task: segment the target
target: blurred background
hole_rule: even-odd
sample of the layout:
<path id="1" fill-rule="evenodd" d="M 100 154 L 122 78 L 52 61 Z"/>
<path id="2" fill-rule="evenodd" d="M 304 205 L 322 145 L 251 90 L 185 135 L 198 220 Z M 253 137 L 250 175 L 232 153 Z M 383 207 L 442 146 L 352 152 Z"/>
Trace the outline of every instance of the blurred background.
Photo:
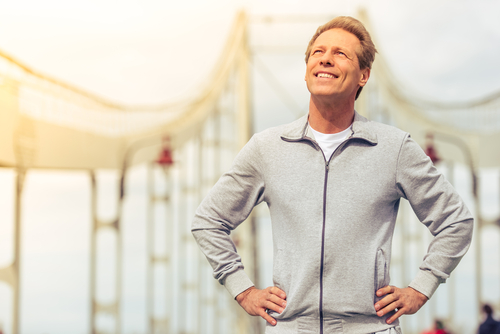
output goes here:
<path id="1" fill-rule="evenodd" d="M 441 0 L 401 1 L 389 0 L 325 1 L 231 0 L 187 1 L 127 0 L 123 1 L 0 0 L 0 332 L 4 334 L 133 333 L 263 333 L 263 320 L 247 316 L 211 276 L 211 269 L 192 239 L 189 229 L 194 210 L 252 133 L 294 120 L 307 112 L 309 96 L 304 79 L 304 51 L 317 27 L 337 15 L 352 15 L 365 23 L 378 49 L 370 81 L 356 103 L 356 109 L 369 118 L 400 127 L 411 134 L 460 193 L 477 220 L 473 244 L 459 266 L 418 314 L 402 318 L 403 333 L 420 333 L 433 327 L 435 319 L 442 320 L 451 333 L 474 333 L 485 316 L 480 312 L 483 302 L 500 311 L 500 66 L 500 2 L 492 0 Z M 261 204 L 233 235 L 248 273 L 260 288 L 272 285 L 272 240 L 267 208 Z M 432 236 L 415 218 L 407 202 L 402 202 L 394 239 L 391 273 L 392 285 L 405 286 L 413 279 Z"/>

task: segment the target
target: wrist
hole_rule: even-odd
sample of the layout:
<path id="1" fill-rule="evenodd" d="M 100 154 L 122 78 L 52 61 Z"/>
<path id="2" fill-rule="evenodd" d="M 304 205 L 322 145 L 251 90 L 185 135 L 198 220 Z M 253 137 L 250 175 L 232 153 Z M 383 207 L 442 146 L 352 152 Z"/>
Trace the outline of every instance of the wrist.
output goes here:
<path id="1" fill-rule="evenodd" d="M 424 302 L 425 302 L 429 299 L 426 295 L 415 289 L 411 287 L 409 287 L 415 294 L 416 296 Z"/>
<path id="2" fill-rule="evenodd" d="M 255 286 L 253 286 L 245 290 L 236 296 L 235 298 L 238 303 L 241 303 L 242 299 L 243 301 L 247 295 L 254 289 L 255 289 Z"/>

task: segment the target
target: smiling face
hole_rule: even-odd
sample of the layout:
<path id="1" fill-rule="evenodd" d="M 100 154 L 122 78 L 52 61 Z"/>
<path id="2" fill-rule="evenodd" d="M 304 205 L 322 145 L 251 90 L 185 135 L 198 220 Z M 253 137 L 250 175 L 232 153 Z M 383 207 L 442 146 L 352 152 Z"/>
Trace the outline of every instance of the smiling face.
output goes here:
<path id="1" fill-rule="evenodd" d="M 360 42 L 356 36 L 342 29 L 335 28 L 326 31 L 320 34 L 312 46 L 310 55 L 308 60 L 305 79 L 312 98 L 330 101 L 354 101 L 358 89 L 366 84 L 370 73 L 370 69 L 360 69 L 356 51 L 360 49 Z"/>

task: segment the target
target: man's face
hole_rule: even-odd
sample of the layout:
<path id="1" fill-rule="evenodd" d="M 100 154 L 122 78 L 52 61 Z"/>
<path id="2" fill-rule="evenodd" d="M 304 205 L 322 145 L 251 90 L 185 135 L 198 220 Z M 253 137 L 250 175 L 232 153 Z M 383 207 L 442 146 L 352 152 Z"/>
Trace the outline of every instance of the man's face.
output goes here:
<path id="1" fill-rule="evenodd" d="M 305 80 L 308 88 L 312 96 L 322 98 L 345 99 L 354 98 L 359 87 L 365 85 L 368 79 L 370 73 L 369 69 L 360 70 L 356 52 L 360 47 L 360 42 L 356 36 L 342 29 L 335 28 L 324 32 L 317 38 L 312 47 L 310 56 L 307 65 Z"/>

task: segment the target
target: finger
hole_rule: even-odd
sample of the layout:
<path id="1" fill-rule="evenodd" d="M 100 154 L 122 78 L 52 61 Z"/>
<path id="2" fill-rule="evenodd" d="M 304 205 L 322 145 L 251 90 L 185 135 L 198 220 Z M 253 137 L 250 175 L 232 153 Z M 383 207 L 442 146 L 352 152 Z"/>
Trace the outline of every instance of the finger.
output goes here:
<path id="1" fill-rule="evenodd" d="M 391 324 L 393 322 L 397 319 L 404 314 L 405 314 L 405 310 L 404 312 L 403 308 L 399 308 L 396 313 L 387 319 L 386 322 L 387 324 Z"/>
<path id="2" fill-rule="evenodd" d="M 383 315 L 393 311 L 398 308 L 402 308 L 404 306 L 401 300 L 396 300 L 391 303 L 388 304 L 380 310 L 376 312 L 379 317 L 383 316 Z M 376 306 L 375 307 L 376 309 Z"/>
<path id="3" fill-rule="evenodd" d="M 266 301 L 263 306 L 263 307 L 273 311 L 277 312 L 281 314 L 284 310 L 284 308 L 270 301 Z"/>
<path id="4" fill-rule="evenodd" d="M 378 316 L 382 316 L 389 313 L 393 311 L 399 307 L 401 307 L 403 306 L 396 302 L 393 302 L 385 307 L 379 311 L 377 313 Z"/>
<path id="5" fill-rule="evenodd" d="M 269 323 L 274 326 L 275 324 L 276 326 L 276 320 L 273 318 L 267 313 L 262 309 L 259 311 L 259 315 Z"/>
<path id="6" fill-rule="evenodd" d="M 395 289 L 395 287 L 393 286 L 385 286 L 376 291 L 376 295 L 380 297 L 384 295 L 394 293 Z"/>
<path id="7" fill-rule="evenodd" d="M 376 303 L 374 306 L 375 306 L 375 310 L 378 311 L 383 308 L 392 303 L 396 302 L 399 298 L 396 294 L 391 294 L 387 295 Z"/>
<path id="8" fill-rule="evenodd" d="M 286 301 L 278 296 L 274 294 L 269 294 L 268 299 L 270 301 L 282 307 L 285 307 L 286 305 Z"/>
<path id="9" fill-rule="evenodd" d="M 276 295 L 282 299 L 286 299 L 286 293 L 282 290 L 277 287 L 273 286 L 272 288 L 271 286 L 270 292 L 275 295 Z"/>

